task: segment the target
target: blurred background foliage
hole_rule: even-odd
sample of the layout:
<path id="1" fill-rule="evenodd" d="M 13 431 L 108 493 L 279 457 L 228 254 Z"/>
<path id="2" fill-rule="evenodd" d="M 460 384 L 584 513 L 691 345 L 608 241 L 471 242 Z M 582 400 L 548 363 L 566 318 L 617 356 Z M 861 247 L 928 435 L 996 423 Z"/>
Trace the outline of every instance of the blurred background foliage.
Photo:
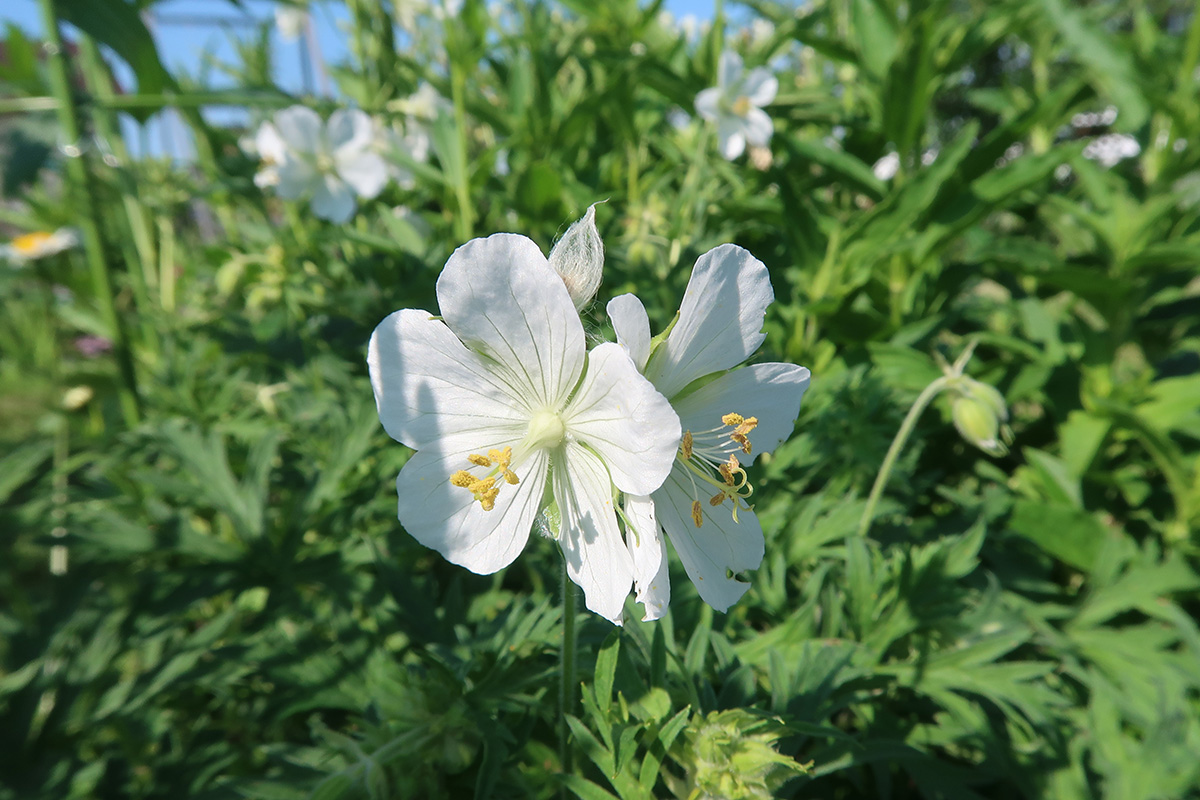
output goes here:
<path id="1" fill-rule="evenodd" d="M 0 798 L 173 797 L 609 797 L 1200 798 L 1200 539 L 1200 15 L 1184 0 L 843 0 L 725 5 L 703 26 L 634 0 L 436 4 L 346 0 L 348 60 L 329 67 L 335 93 L 294 96 L 271 84 L 269 18 L 232 61 L 209 64 L 237 87 L 212 90 L 206 76 L 168 73 L 143 16 L 148 0 L 42 0 L 70 26 L 59 57 L 32 31 L 8 26 L 0 53 L 0 223 L 8 236 L 75 227 L 79 246 L 0 271 Z M 631 289 L 643 298 L 658 329 L 672 317 L 695 256 L 726 240 L 745 246 L 769 266 L 776 292 L 762 358 L 806 364 L 815 376 L 793 438 L 755 470 L 768 553 L 746 598 L 723 616 L 703 605 L 679 570 L 669 617 L 656 624 L 580 618 L 583 705 L 570 721 L 574 764 L 560 764 L 554 692 L 560 624 L 555 548 L 538 540 L 502 575 L 473 576 L 418 545 L 396 523 L 393 480 L 407 453 L 380 430 L 363 360 L 372 327 L 397 307 L 434 307 L 433 282 L 450 251 L 470 237 L 508 230 L 529 235 L 545 249 L 594 201 L 607 252 L 605 283 L 585 322 L 604 337 L 603 300 Z M 427 81 L 444 100 L 428 124 L 431 154 L 339 226 L 254 184 L 258 160 L 242 138 L 275 110 L 300 102 L 326 113 L 347 104 L 406 126 L 406 101 Z M 1004 395 L 1014 440 L 1007 454 L 984 454 L 955 431 L 949 397 L 938 398 L 899 457 L 867 537 L 856 532 L 880 464 L 912 400 L 971 342 L 978 343 L 967 373 Z M 771 144 L 730 162 L 718 155 L 715 128 L 691 113 L 727 47 L 779 77 Z M 195 159 L 131 157 L 125 131 L 174 106 L 195 143 Z M 200 110 L 216 103 L 252 109 L 251 130 L 212 123 Z"/>

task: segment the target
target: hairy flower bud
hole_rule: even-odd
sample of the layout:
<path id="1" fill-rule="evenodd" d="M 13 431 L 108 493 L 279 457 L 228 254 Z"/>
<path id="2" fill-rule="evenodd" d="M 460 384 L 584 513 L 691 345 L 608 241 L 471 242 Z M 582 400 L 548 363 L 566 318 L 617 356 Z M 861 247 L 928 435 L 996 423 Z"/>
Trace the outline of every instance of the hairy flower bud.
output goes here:
<path id="1" fill-rule="evenodd" d="M 562 279 L 577 310 L 581 309 L 593 299 L 601 282 L 604 254 L 603 245 L 594 221 L 596 204 L 592 204 L 581 219 L 572 224 L 565 234 L 553 247 L 548 258 L 550 265 Z"/>

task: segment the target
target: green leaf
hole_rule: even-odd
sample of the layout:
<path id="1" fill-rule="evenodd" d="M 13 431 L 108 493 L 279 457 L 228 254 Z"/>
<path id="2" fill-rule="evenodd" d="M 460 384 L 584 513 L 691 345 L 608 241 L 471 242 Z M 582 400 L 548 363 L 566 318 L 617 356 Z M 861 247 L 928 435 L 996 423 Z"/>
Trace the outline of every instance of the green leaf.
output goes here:
<path id="1" fill-rule="evenodd" d="M 1078 509 L 1043 502 L 1017 501 L 1008 527 L 1014 532 L 1035 544 L 1045 552 L 1077 569 L 1085 571 L 1090 570 L 1105 539 L 1113 534 L 1091 514 Z"/>
<path id="2" fill-rule="evenodd" d="M 595 677 L 595 698 L 598 708 L 602 711 L 607 722 L 612 700 L 612 693 L 620 647 L 620 632 L 618 628 L 609 633 L 602 644 L 596 660 Z"/>
<path id="3" fill-rule="evenodd" d="M 115 52 L 129 65 L 137 76 L 139 94 L 159 94 L 174 85 L 162 64 L 153 38 L 141 19 L 139 6 L 126 0 L 58 0 L 55 5 L 58 15 Z M 146 117 L 153 112 L 143 112 Z"/>

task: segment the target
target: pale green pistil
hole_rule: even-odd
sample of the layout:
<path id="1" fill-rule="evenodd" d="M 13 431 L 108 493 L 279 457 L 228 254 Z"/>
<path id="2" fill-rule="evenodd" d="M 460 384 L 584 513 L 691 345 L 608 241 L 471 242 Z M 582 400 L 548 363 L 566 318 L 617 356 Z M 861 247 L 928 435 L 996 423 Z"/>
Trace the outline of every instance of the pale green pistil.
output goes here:
<path id="1" fill-rule="evenodd" d="M 556 411 L 545 410 L 534 413 L 530 421 L 527 433 L 519 448 L 525 452 L 529 452 L 557 447 L 562 442 L 565 435 L 565 426 L 560 415 Z"/>

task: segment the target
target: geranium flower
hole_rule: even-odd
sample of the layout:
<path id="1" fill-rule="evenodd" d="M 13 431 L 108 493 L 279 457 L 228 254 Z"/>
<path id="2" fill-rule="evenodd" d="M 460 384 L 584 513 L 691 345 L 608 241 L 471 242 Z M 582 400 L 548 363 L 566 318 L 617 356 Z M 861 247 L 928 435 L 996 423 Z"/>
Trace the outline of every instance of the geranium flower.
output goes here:
<path id="1" fill-rule="evenodd" d="M 679 313 L 664 341 L 652 343 L 647 313 L 637 297 L 626 294 L 611 300 L 607 308 L 619 343 L 627 349 L 637 366 L 674 407 L 684 430 L 675 463 L 663 486 L 646 497 L 627 492 L 623 509 L 636 534 L 626 533 L 636 568 L 635 581 L 638 602 L 644 602 L 647 620 L 662 617 L 669 600 L 666 548 L 659 529 L 665 530 L 703 601 L 724 612 L 750 587 L 733 576 L 758 567 L 765 551 L 762 529 L 748 501 L 753 491 L 745 470 L 759 454 L 768 453 L 789 436 L 810 378 L 809 369 L 785 363 L 764 363 L 733 369 L 751 356 L 765 339 L 761 326 L 773 293 L 766 267 L 743 248 L 727 243 L 708 252 L 696 261 Z"/>
<path id="2" fill-rule="evenodd" d="M 0 258 L 4 258 L 17 265 L 21 265 L 59 253 L 77 246 L 79 242 L 78 234 L 73 230 L 66 227 L 53 231 L 35 231 L 20 235 L 0 247 Z"/>
<path id="3" fill-rule="evenodd" d="M 773 102 L 778 90 L 778 79 L 761 66 L 745 74 L 742 58 L 734 51 L 724 51 L 720 58 L 717 87 L 702 90 L 695 98 L 695 109 L 701 117 L 717 123 L 720 153 L 728 160 L 736 159 L 745 149 L 747 143 L 758 146 L 767 146 L 773 131 L 771 119 L 761 108 Z"/>
<path id="4" fill-rule="evenodd" d="M 339 223 L 349 220 L 356 209 L 356 196 L 367 199 L 377 196 L 388 180 L 387 164 L 373 149 L 376 139 L 374 126 L 369 116 L 360 110 L 341 110 L 334 112 L 326 124 L 314 110 L 302 106 L 293 106 L 275 114 L 271 125 L 274 133 L 260 128 L 260 136 L 256 144 L 264 158 L 279 161 L 269 165 L 277 193 L 287 200 L 310 198 L 312 211 L 316 217 Z M 271 141 L 277 135 L 278 142 Z"/>
<path id="5" fill-rule="evenodd" d="M 635 574 L 632 556 L 618 529 L 614 500 L 617 490 L 643 496 L 656 490 L 671 470 L 680 437 L 679 420 L 669 403 L 639 372 L 619 344 L 601 344 L 587 354 L 583 328 L 566 287 L 535 244 L 521 235 L 499 234 L 467 243 L 452 254 L 436 283 L 441 318 L 419 309 L 405 309 L 388 316 L 372 333 L 367 360 L 380 418 L 389 435 L 416 450 L 397 478 L 399 520 L 418 541 L 477 574 L 490 574 L 508 565 L 521 552 L 541 511 L 552 505 L 548 529 L 562 548 L 570 578 L 584 590 L 587 607 L 618 624 Z"/>

